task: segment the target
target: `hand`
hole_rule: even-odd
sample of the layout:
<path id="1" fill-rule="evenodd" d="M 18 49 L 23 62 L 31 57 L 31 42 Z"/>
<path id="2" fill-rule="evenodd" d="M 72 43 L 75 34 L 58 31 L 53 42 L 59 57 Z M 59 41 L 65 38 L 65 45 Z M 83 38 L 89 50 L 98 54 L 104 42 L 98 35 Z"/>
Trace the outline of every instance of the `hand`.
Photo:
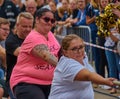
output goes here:
<path id="1" fill-rule="evenodd" d="M 72 18 L 68 18 L 64 21 L 67 23 L 69 23 L 69 22 L 71 19 Z"/>
<path id="2" fill-rule="evenodd" d="M 116 7 L 120 5 L 120 2 L 116 0 L 116 2 L 114 4 Z"/>
<path id="3" fill-rule="evenodd" d="M 72 25 L 74 22 L 74 20 L 72 19 L 69 21 Z"/>
<path id="4" fill-rule="evenodd" d="M 120 11 L 117 9 L 112 9 L 113 13 L 119 17 L 120 19 Z"/>
<path id="5" fill-rule="evenodd" d="M 116 78 L 105 78 L 106 80 L 106 85 L 111 86 L 115 86 L 115 85 L 114 81 L 118 81 L 117 80 Z"/>

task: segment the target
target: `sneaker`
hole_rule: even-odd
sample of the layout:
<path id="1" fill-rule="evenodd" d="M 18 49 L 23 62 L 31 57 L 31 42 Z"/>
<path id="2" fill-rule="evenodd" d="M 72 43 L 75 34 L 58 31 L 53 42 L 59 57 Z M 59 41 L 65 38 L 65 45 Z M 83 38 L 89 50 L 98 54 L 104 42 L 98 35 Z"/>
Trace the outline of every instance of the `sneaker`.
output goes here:
<path id="1" fill-rule="evenodd" d="M 103 89 L 110 90 L 112 88 L 110 86 L 104 85 L 103 84 Z"/>

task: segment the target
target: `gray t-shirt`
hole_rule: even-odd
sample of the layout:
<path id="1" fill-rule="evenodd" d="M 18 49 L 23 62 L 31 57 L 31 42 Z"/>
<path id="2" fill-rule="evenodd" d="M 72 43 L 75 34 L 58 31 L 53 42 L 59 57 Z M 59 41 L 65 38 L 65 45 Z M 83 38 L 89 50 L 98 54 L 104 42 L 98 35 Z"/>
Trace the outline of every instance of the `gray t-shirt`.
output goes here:
<path id="1" fill-rule="evenodd" d="M 62 56 L 58 63 L 58 65 L 56 67 L 54 74 L 53 83 L 52 81 L 51 91 L 49 97 L 49 99 L 94 99 L 94 94 L 91 82 L 89 81 L 74 81 L 74 79 L 78 72 L 83 69 L 86 68 L 91 71 L 94 72 L 94 70 L 90 64 L 89 65 L 88 60 L 86 57 L 84 60 L 84 66 L 80 64 L 80 63 L 73 59 L 65 57 L 66 56 Z"/>

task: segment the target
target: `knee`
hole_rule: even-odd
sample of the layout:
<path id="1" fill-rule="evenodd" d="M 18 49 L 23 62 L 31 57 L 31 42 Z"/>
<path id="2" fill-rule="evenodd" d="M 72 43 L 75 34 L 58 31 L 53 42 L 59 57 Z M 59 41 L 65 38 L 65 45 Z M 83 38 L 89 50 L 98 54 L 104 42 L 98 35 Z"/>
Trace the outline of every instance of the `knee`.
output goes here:
<path id="1" fill-rule="evenodd" d="M 2 98 L 4 94 L 4 90 L 1 86 L 0 89 L 0 99 L 2 99 Z"/>

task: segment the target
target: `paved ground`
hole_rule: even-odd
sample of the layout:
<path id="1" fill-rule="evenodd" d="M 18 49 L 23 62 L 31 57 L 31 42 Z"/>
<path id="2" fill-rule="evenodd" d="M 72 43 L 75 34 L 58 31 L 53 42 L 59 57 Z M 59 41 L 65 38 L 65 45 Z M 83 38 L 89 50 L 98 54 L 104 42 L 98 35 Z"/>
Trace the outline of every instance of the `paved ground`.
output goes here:
<path id="1" fill-rule="evenodd" d="M 95 99 L 120 99 L 119 97 L 120 95 L 120 89 L 117 89 L 117 93 L 115 94 L 111 94 L 110 95 L 109 90 L 104 89 L 100 88 L 94 88 L 95 95 Z"/>

